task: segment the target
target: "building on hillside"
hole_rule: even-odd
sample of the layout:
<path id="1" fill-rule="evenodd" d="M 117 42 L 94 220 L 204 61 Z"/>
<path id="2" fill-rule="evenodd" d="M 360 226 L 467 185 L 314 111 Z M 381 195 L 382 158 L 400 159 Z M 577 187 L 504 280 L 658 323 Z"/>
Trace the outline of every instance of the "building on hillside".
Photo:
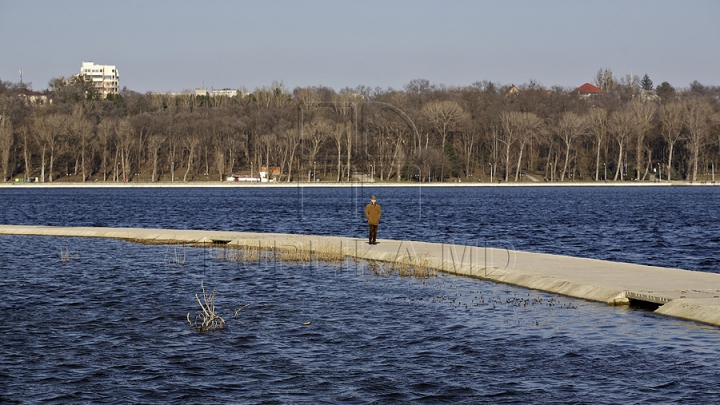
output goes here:
<path id="1" fill-rule="evenodd" d="M 94 87 L 102 96 L 104 99 L 109 94 L 119 94 L 119 73 L 115 65 L 96 65 L 92 62 L 84 62 L 83 60 L 80 74 L 91 80 Z"/>
<path id="2" fill-rule="evenodd" d="M 237 174 L 233 174 L 227 177 L 227 181 L 232 182 L 261 182 L 262 180 L 261 175 L 259 174 L 247 175 L 248 174 L 240 175 Z"/>
<path id="3" fill-rule="evenodd" d="M 655 102 L 660 101 L 660 98 L 654 90 L 648 90 L 640 89 L 638 95 L 638 97 L 641 101 L 646 102 Z"/>
<path id="4" fill-rule="evenodd" d="M 211 93 L 209 94 L 212 96 L 217 96 L 234 97 L 243 93 L 236 89 L 232 89 L 226 88 L 224 89 L 212 89 Z"/>
<path id="5" fill-rule="evenodd" d="M 513 97 L 523 93 L 527 94 L 528 93 L 533 94 L 531 93 L 550 94 L 551 91 L 538 86 L 539 87 L 532 87 L 528 88 L 523 86 L 525 88 L 521 89 L 513 84 L 505 91 L 505 97 Z"/>
<path id="6" fill-rule="evenodd" d="M 52 104 L 52 99 L 49 99 L 45 94 L 37 92 L 27 89 L 20 89 L 18 92 L 18 96 L 24 99 L 28 105 L 33 105 Z"/>
<path id="7" fill-rule="evenodd" d="M 269 167 L 261 166 L 259 174 L 260 174 L 261 182 L 273 182 L 277 176 L 279 176 L 281 171 L 279 167 L 275 166 L 273 167 Z"/>
<path id="8" fill-rule="evenodd" d="M 605 93 L 603 90 L 589 83 L 586 83 L 570 92 L 573 94 L 578 94 L 582 98 L 586 98 Z"/>
<path id="9" fill-rule="evenodd" d="M 227 88 L 223 89 L 216 89 L 212 88 L 209 92 L 206 88 L 195 88 L 195 96 L 201 96 L 222 97 L 220 96 L 229 97 L 234 97 L 242 94 L 241 90 L 235 89 L 231 89 Z"/>

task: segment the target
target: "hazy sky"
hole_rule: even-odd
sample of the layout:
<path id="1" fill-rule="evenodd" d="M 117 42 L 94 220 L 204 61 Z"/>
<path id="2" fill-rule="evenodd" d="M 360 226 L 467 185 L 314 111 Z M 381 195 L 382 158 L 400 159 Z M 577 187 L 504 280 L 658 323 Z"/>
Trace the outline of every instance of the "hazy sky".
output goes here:
<path id="1" fill-rule="evenodd" d="M 599 68 L 610 68 L 616 76 L 648 74 L 656 85 L 666 80 L 675 87 L 687 87 L 694 79 L 706 85 L 720 85 L 720 0 L 619 0 L 377 1 L 190 1 L 176 0 L 66 1 L 0 0 L 0 80 L 19 82 L 19 69 L 35 90 L 44 90 L 50 78 L 78 73 L 83 60 L 117 66 L 120 73 L 120 85 L 139 92 L 166 92 L 201 87 L 254 89 L 281 80 L 288 88 L 323 85 L 337 89 L 359 86 L 401 88 L 412 79 L 425 78 L 435 84 L 462 86 L 485 80 L 501 84 L 523 84 L 532 79 L 545 86 L 575 87 L 592 80 Z"/>

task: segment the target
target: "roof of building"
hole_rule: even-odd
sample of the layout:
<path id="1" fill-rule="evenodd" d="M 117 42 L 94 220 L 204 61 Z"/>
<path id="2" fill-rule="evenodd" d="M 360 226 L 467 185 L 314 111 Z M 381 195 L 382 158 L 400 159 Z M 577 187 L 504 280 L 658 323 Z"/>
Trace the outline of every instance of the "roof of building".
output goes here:
<path id="1" fill-rule="evenodd" d="M 605 92 L 601 89 L 589 83 L 586 83 L 581 86 L 573 90 L 572 93 L 603 93 Z"/>
<path id="2" fill-rule="evenodd" d="M 30 96 L 35 96 L 37 97 L 42 96 L 46 96 L 42 93 L 38 92 L 27 89 L 19 89 L 18 92 L 19 95 Z"/>

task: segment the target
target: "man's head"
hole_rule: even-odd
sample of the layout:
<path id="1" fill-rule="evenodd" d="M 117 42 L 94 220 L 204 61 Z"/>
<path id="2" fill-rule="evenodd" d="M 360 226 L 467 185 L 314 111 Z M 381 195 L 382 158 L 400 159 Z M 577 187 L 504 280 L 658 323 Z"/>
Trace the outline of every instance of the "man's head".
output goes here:
<path id="1" fill-rule="evenodd" d="M 375 195 L 372 195 L 371 198 L 371 203 L 374 203 L 372 204 L 376 203 L 376 199 Z"/>

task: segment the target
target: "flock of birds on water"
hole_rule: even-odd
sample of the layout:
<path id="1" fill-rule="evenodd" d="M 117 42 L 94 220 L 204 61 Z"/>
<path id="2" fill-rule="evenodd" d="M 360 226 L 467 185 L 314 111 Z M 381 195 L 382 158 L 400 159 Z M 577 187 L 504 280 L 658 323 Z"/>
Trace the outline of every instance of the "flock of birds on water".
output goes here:
<path id="1" fill-rule="evenodd" d="M 444 293 L 432 294 L 426 294 L 420 297 L 402 297 L 403 300 L 407 302 L 419 304 L 449 304 L 464 309 L 469 309 L 473 307 L 484 307 L 488 309 L 536 307 L 541 306 L 550 308 L 569 309 L 577 309 L 577 306 L 554 297 L 546 298 L 539 296 L 533 296 L 529 293 L 520 296 L 516 291 L 511 297 L 509 291 L 504 291 L 503 296 L 491 296 L 492 291 L 471 291 L 466 293 L 460 292 L 456 292 L 453 294 Z M 448 282 L 438 281 L 438 287 L 443 290 L 447 290 L 449 286 L 443 286 Z M 388 297 L 386 300 L 396 300 L 401 297 Z M 454 289 L 458 288 L 450 282 L 449 289 Z M 428 281 L 423 281 L 423 286 L 428 286 Z"/>
<path id="2" fill-rule="evenodd" d="M 458 298 L 459 294 L 452 296 L 446 295 L 428 296 L 417 298 L 412 298 L 408 299 L 410 302 L 421 301 L 432 303 L 440 303 L 444 302 L 454 304 L 458 306 L 464 306 L 467 310 L 471 307 L 485 305 L 494 308 L 503 305 L 509 307 L 523 307 L 544 305 L 550 307 L 556 307 L 568 309 L 577 309 L 577 307 L 571 304 L 564 303 L 560 300 L 553 298 L 546 299 L 539 297 L 526 298 L 516 296 L 508 297 L 504 299 L 499 297 L 485 297 L 481 292 L 480 295 L 476 295 L 472 297 L 469 303 Z"/>
<path id="3" fill-rule="evenodd" d="M 547 298 L 529 293 L 523 293 L 504 290 L 500 292 L 492 289 L 480 291 L 469 291 L 463 288 L 458 289 L 451 280 L 449 284 L 441 278 L 436 278 L 438 285 L 433 294 L 426 293 L 418 297 L 388 297 L 386 301 L 402 302 L 406 304 L 417 305 L 449 305 L 454 309 L 460 309 L 464 311 L 479 310 L 493 310 L 516 311 L 534 307 L 546 310 L 574 310 L 579 308 L 571 302 L 553 297 Z M 502 321 L 506 323 L 519 324 L 527 322 L 538 327 L 545 325 L 536 319 L 526 319 L 522 317 L 508 317 Z M 448 293 L 448 290 L 458 290 L 454 293 Z M 424 281 L 423 286 L 428 286 L 428 281 Z"/>

